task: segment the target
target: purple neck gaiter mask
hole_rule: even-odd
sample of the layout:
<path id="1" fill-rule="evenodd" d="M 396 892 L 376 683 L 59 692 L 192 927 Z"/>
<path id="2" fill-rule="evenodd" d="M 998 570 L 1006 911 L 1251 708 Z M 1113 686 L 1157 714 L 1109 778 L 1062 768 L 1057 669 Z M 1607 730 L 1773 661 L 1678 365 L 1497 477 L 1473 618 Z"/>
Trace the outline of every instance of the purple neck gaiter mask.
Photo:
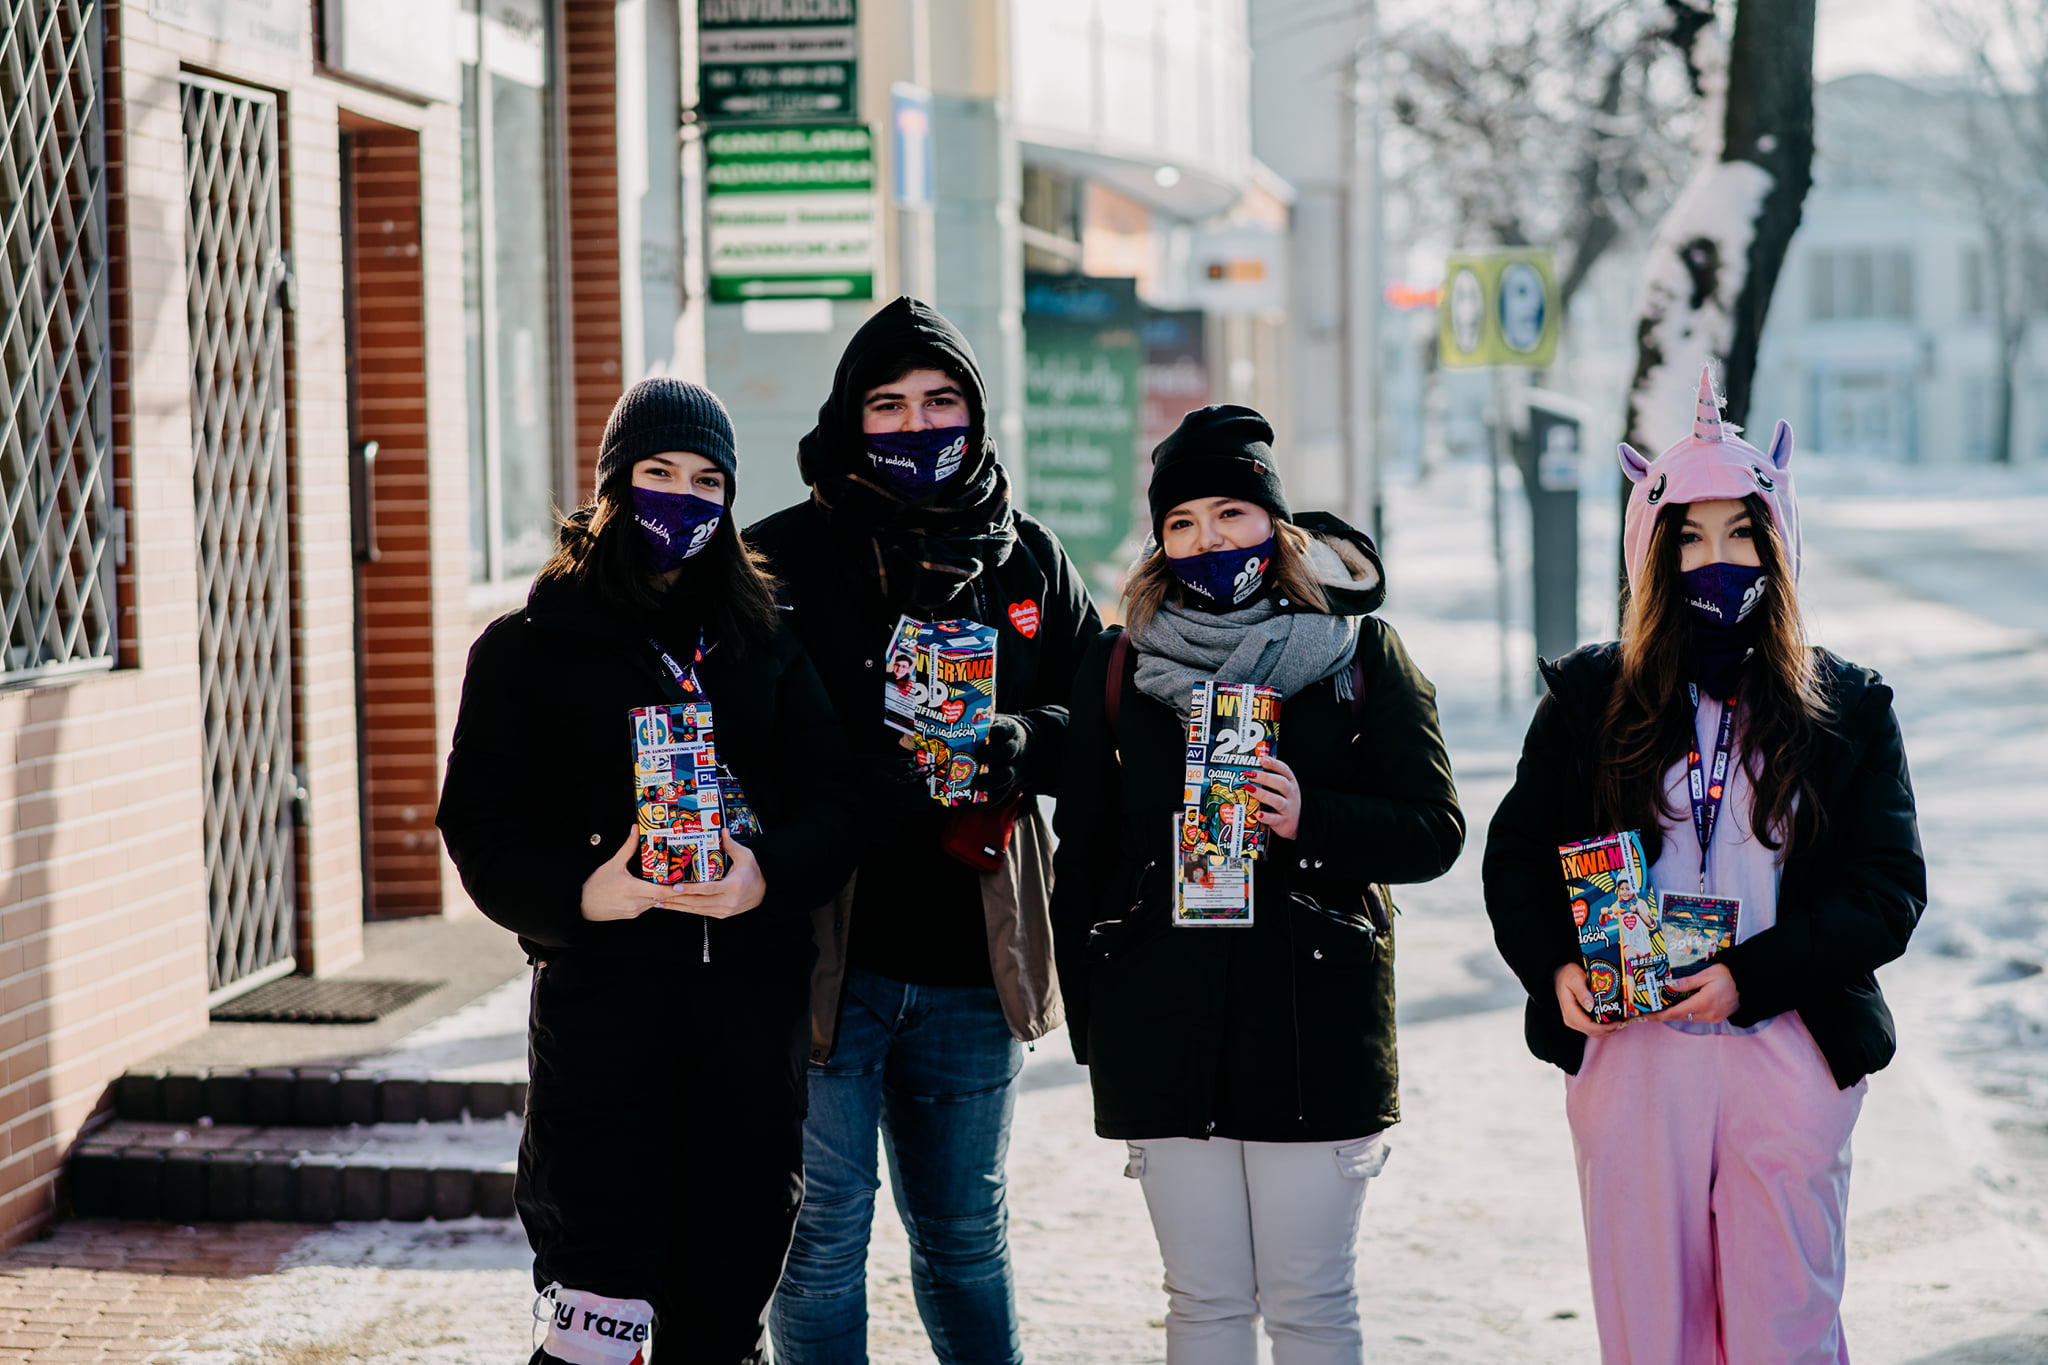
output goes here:
<path id="1" fill-rule="evenodd" d="M 1187 591 L 1187 604 L 1211 612 L 1230 612 L 1255 599 L 1262 588 L 1276 547 L 1276 537 L 1270 536 L 1263 544 L 1248 548 L 1233 548 L 1181 558 L 1166 556 L 1169 568 Z"/>
<path id="2" fill-rule="evenodd" d="M 633 487 L 631 493 L 634 520 L 659 573 L 673 570 L 710 544 L 725 510 L 722 504 L 694 495 Z"/>
<path id="3" fill-rule="evenodd" d="M 862 439 L 876 478 L 897 495 L 911 502 L 930 496 L 954 477 L 962 466 L 971 428 L 962 426 L 903 432 L 865 433 Z"/>
<path id="4" fill-rule="evenodd" d="M 1715 563 L 1681 574 L 1681 583 L 1692 627 L 1684 660 L 1688 676 L 1710 695 L 1724 700 L 1734 689 L 1742 665 L 1752 651 L 1762 618 L 1755 613 L 1770 584 L 1761 567 Z"/>

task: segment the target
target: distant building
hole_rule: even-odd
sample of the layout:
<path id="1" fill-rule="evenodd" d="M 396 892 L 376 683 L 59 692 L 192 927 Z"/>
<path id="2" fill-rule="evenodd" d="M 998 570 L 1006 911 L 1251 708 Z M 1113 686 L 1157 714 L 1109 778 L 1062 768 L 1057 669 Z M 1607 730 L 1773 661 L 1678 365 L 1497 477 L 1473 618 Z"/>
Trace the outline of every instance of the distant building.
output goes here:
<path id="1" fill-rule="evenodd" d="M 1976 95 L 1965 89 L 1860 74 L 1832 81 L 1817 90 L 1815 182 L 1779 281 L 1761 346 L 1752 408 L 1754 424 L 1783 417 L 1793 422 L 1803 447 L 1815 453 L 1869 455 L 1915 463 L 1980 462 L 1993 457 L 2000 363 L 1995 324 L 1999 283 L 1982 208 L 1964 177 L 1970 155 L 1965 127 Z M 2048 460 L 2048 327 L 2048 277 L 2039 243 L 2017 245 L 2003 298 L 2026 325 L 2013 369 L 2012 460 Z M 2028 186 L 2010 182 L 2011 194 L 2026 194 Z"/>

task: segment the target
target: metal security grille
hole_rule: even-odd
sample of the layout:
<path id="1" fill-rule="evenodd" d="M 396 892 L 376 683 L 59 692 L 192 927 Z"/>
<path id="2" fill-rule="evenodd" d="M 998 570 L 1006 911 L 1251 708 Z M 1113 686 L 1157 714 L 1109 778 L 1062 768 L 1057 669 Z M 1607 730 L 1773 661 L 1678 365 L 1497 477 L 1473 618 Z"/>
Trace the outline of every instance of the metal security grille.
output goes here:
<path id="1" fill-rule="evenodd" d="M 288 559 L 284 443 L 284 326 L 282 289 L 288 272 L 282 251 L 276 102 L 263 92 L 187 76 L 182 93 L 188 212 L 186 234 L 192 376 L 191 399 L 205 779 L 205 846 L 210 896 L 210 986 L 215 991 L 277 970 L 292 960 L 294 867 L 291 816 L 296 785 L 292 765 Z"/>
<path id="2" fill-rule="evenodd" d="M 110 493 L 111 408 L 109 399 L 100 6 L 68 0 L 0 0 L 0 244 L 0 353 L 7 396 L 0 417 L 0 661 L 0 685 L 111 666 L 116 644 L 113 574 L 117 525 Z"/>

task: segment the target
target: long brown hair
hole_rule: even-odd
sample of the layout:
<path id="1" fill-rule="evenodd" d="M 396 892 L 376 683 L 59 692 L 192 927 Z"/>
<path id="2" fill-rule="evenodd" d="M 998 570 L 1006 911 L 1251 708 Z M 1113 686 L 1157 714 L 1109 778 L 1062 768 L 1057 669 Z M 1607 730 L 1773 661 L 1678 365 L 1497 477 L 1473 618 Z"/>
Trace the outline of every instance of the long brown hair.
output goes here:
<path id="1" fill-rule="evenodd" d="M 1640 582 L 1625 611 L 1621 645 L 1621 673 L 1605 709 L 1593 800 L 1602 829 L 1641 829 L 1648 844 L 1658 840 L 1659 818 L 1676 821 L 1681 813 L 1666 806 L 1663 778 L 1697 743 L 1690 709 L 1685 703 L 1685 655 L 1691 631 L 1680 575 L 1680 535 L 1689 505 L 1667 505 L 1654 528 Z M 1753 540 L 1769 587 L 1757 609 L 1763 615 L 1741 686 L 1740 754 L 1754 794 L 1752 828 L 1761 842 L 1774 850 L 1817 829 L 1822 816 L 1810 778 L 1813 745 L 1828 712 L 1802 622 L 1784 544 L 1763 500 L 1754 494 L 1741 499 L 1750 514 Z"/>
<path id="2" fill-rule="evenodd" d="M 1271 570 L 1272 582 L 1281 592 L 1320 611 L 1327 611 L 1328 600 L 1308 559 L 1311 534 L 1289 522 L 1275 520 L 1275 548 Z M 1170 595 L 1177 606 L 1183 604 L 1181 585 L 1173 574 L 1163 550 L 1157 549 L 1129 575 L 1123 594 L 1125 617 L 1129 631 L 1143 631 Z"/>
<path id="3" fill-rule="evenodd" d="M 685 604 L 713 624 L 720 635 L 742 645 L 771 636 L 776 622 L 775 580 L 767 573 L 767 559 L 741 539 L 730 506 L 734 480 L 727 478 L 727 508 L 706 548 L 685 562 L 673 587 L 664 587 L 657 576 L 653 560 L 633 522 L 628 479 L 618 479 L 592 502 L 560 519 L 556 551 L 537 573 L 536 582 L 564 578 L 594 593 L 615 612 L 629 621 L 647 621 Z"/>

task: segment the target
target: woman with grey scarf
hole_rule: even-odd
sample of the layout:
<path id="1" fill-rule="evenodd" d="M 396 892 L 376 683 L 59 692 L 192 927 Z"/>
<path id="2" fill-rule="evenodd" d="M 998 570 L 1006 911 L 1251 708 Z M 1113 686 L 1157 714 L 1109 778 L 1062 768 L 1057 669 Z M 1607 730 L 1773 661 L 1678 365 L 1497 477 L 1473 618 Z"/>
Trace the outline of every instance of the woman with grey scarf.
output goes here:
<path id="1" fill-rule="evenodd" d="M 1276 470 L 1270 425 L 1252 409 L 1226 404 L 1192 412 L 1154 452 L 1150 493 L 1154 535 L 1124 592 L 1127 631 L 1105 630 L 1082 659 L 1071 699 L 1051 916 L 1075 1056 L 1090 1068 L 1098 1134 L 1128 1143 L 1126 1174 L 1141 1181 L 1166 1265 L 1168 1365 L 1251 1365 L 1259 1316 L 1280 1358 L 1298 1365 L 1355 1365 L 1363 1359 L 1353 1254 L 1366 1184 L 1388 1157 L 1383 1131 L 1398 1120 L 1390 883 L 1431 881 L 1455 861 L 1465 834 L 1429 683 L 1375 612 L 1385 595 L 1381 563 L 1371 540 L 1327 514 L 1291 514 Z M 1180 914 L 1184 831 L 1207 838 L 1183 813 L 1208 795 L 1190 714 L 1197 683 L 1258 684 L 1278 694 L 1277 737 L 1254 779 L 1267 848 L 1251 867 L 1248 906 L 1216 919 Z"/>

